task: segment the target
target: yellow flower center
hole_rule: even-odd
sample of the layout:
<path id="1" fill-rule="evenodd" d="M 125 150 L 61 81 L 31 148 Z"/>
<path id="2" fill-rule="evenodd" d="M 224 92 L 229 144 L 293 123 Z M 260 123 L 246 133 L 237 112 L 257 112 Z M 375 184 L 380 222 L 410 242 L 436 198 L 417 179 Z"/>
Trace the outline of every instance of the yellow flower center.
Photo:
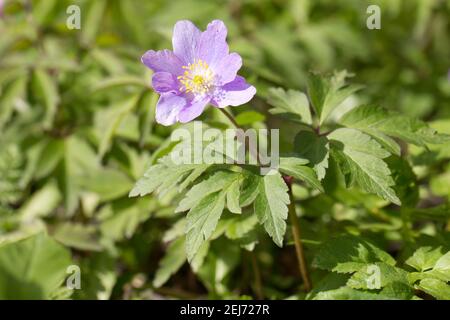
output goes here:
<path id="1" fill-rule="evenodd" d="M 194 63 L 190 63 L 186 66 L 181 67 L 185 70 L 182 76 L 177 76 L 181 84 L 180 91 L 190 92 L 202 95 L 210 91 L 213 84 L 214 75 L 207 63 L 199 59 L 194 61 Z"/>

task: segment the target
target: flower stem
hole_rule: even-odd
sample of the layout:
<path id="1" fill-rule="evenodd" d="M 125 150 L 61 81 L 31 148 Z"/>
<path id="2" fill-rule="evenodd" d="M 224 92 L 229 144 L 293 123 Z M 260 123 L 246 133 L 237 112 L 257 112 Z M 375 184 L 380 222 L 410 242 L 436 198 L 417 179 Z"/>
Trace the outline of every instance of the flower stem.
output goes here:
<path id="1" fill-rule="evenodd" d="M 218 108 L 230 121 L 237 129 L 241 129 L 241 128 L 237 122 L 236 121 L 233 115 L 224 108 Z"/>
<path id="2" fill-rule="evenodd" d="M 253 251 L 254 252 L 250 252 L 250 256 L 252 267 L 254 274 L 254 289 L 256 297 L 260 300 L 264 299 L 264 295 L 263 290 L 261 274 L 255 252 Z M 224 108 L 219 108 L 219 109 L 230 121 L 236 129 L 239 129 L 243 130 L 243 129 L 236 121 L 233 115 Z M 256 150 L 256 157 L 258 164 L 260 166 L 260 162 L 259 155 Z M 255 150 L 249 150 L 252 154 Z"/>
<path id="3" fill-rule="evenodd" d="M 244 130 L 236 121 L 233 115 L 229 112 L 223 108 L 219 108 L 220 111 L 229 119 L 236 129 L 238 129 L 244 131 Z M 249 145 L 249 150 L 248 150 L 252 156 L 256 159 L 258 166 L 261 166 L 260 154 L 259 154 L 258 150 L 255 149 L 250 147 Z"/>
<path id="4" fill-rule="evenodd" d="M 255 252 L 253 251 L 254 252 L 250 252 L 252 267 L 254 274 L 254 289 L 257 299 L 260 300 L 264 299 L 264 296 L 262 286 L 261 276 L 259 267 Z"/>
<path id="5" fill-rule="evenodd" d="M 285 177 L 285 181 L 288 187 L 290 202 L 288 209 L 288 214 L 291 221 L 292 227 L 292 231 L 294 238 L 295 247 L 299 270 L 304 283 L 305 289 L 308 293 L 312 287 L 311 282 L 308 271 L 302 243 L 301 240 L 301 234 L 300 225 L 296 213 L 295 208 L 295 204 L 293 195 L 292 190 L 292 177 Z"/>

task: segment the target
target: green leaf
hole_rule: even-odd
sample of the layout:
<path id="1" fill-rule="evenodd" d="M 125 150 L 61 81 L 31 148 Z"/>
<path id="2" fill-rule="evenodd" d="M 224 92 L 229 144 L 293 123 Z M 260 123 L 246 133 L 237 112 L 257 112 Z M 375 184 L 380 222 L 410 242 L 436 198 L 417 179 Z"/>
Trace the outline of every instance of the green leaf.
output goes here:
<path id="1" fill-rule="evenodd" d="M 58 289 L 66 275 L 66 269 L 71 263 L 70 254 L 66 249 L 43 233 L 16 242 L 5 244 L 0 246 L 0 299 L 48 299 L 50 295 Z"/>
<path id="2" fill-rule="evenodd" d="M 129 197 L 142 196 L 157 191 L 162 196 L 178 184 L 180 189 L 184 189 L 187 185 L 182 182 L 186 180 L 190 183 L 196 180 L 210 165 L 206 164 L 186 164 L 176 165 L 171 161 L 170 154 L 164 157 L 159 159 L 158 163 L 149 167 L 141 178 L 137 182 L 129 194 Z"/>
<path id="3" fill-rule="evenodd" d="M 116 259 L 104 252 L 99 253 L 91 253 L 88 258 L 82 259 L 80 267 L 82 271 L 81 280 L 82 289 L 74 292 L 75 299 L 91 300 L 95 299 L 102 300 L 106 300 L 110 299 L 114 286 L 117 280 L 116 263 Z"/>
<path id="4" fill-rule="evenodd" d="M 110 51 L 98 48 L 95 49 L 91 50 L 90 54 L 91 54 L 92 58 L 110 74 L 113 75 L 124 74 L 124 65 L 119 57 Z M 106 81 L 110 80 L 109 77 Z M 142 83 L 142 79 L 141 80 Z"/>
<path id="5" fill-rule="evenodd" d="M 385 150 L 374 140 L 367 135 L 355 129 L 340 128 L 332 132 L 328 137 L 332 143 L 332 155 L 341 167 L 341 170 L 348 178 L 350 186 L 355 181 L 365 192 L 374 193 L 385 199 L 394 203 L 400 205 L 400 201 L 392 187 L 394 183 L 391 173 L 387 165 L 382 159 L 388 157 L 389 153 Z"/>
<path id="6" fill-rule="evenodd" d="M 57 166 L 64 157 L 65 148 L 64 147 L 64 139 L 52 139 L 47 142 L 47 140 L 45 144 L 40 152 L 39 158 L 36 167 L 34 175 L 37 179 L 45 177 L 49 175 Z"/>
<path id="7" fill-rule="evenodd" d="M 308 84 L 308 94 L 315 111 L 319 118 L 319 123 L 322 124 L 333 110 L 337 107 L 348 97 L 360 89 L 361 89 L 361 86 L 352 85 L 346 86 L 345 79 L 348 75 L 346 71 L 343 71 L 336 73 L 332 77 L 326 78 L 319 75 L 312 74 L 309 79 Z"/>
<path id="8" fill-rule="evenodd" d="M 13 81 L 7 86 L 4 89 L 1 93 L 0 100 L 0 128 L 9 121 L 13 113 L 15 104 L 16 104 L 18 99 L 22 99 L 25 98 L 26 91 L 27 77 L 21 76 Z"/>
<path id="9" fill-rule="evenodd" d="M 391 172 L 391 175 L 394 181 L 395 185 L 393 188 L 396 194 L 400 200 L 405 210 L 411 208 L 415 208 L 419 200 L 419 188 L 416 176 L 412 168 L 407 159 L 403 158 L 393 155 L 385 160 L 389 167 Z"/>
<path id="10" fill-rule="evenodd" d="M 54 182 L 49 182 L 40 189 L 34 193 L 30 197 L 22 207 L 20 208 L 19 213 L 23 221 L 33 221 L 34 219 L 44 217 L 50 215 L 57 207 L 61 200 L 61 194 Z"/>
<path id="11" fill-rule="evenodd" d="M 112 90 L 117 90 L 117 87 L 138 86 L 137 87 L 147 88 L 149 86 L 139 77 L 127 75 L 119 75 L 112 77 L 108 78 L 97 83 L 92 89 L 93 93 L 97 93 L 101 91 Z"/>
<path id="12" fill-rule="evenodd" d="M 395 265 L 396 261 L 387 253 L 372 244 L 366 240 L 353 236 L 347 235 L 331 239 L 325 242 L 320 248 L 313 262 L 313 265 L 318 268 L 341 273 L 347 273 L 357 271 L 368 264 L 379 262 L 383 262 L 389 265 Z"/>
<path id="13" fill-rule="evenodd" d="M 53 124 L 60 98 L 59 98 L 57 86 L 54 81 L 47 72 L 41 69 L 36 69 L 34 73 L 34 86 L 36 90 L 36 93 L 40 98 L 46 110 L 45 116 L 43 124 L 46 129 L 51 128 Z"/>
<path id="14" fill-rule="evenodd" d="M 431 270 L 432 276 L 433 276 L 441 280 L 448 282 L 450 281 L 450 252 L 446 252 L 442 257 L 440 257 L 434 266 L 432 272 Z"/>
<path id="15" fill-rule="evenodd" d="M 71 216 L 77 208 L 79 203 L 79 197 L 81 192 L 79 182 L 89 174 L 97 171 L 100 167 L 98 159 L 94 151 L 88 143 L 83 138 L 73 135 L 64 140 L 64 156 L 62 160 L 59 164 L 56 173 L 58 180 L 58 188 L 62 191 L 65 208 L 65 212 L 66 216 Z"/>
<path id="16" fill-rule="evenodd" d="M 319 136 L 315 133 L 311 131 L 307 131 L 303 130 L 296 135 L 294 143 L 295 149 L 294 151 L 301 157 L 309 160 L 309 164 L 312 165 L 317 174 L 317 178 L 321 180 L 325 177 L 326 171 L 328 167 L 329 151 L 329 142 L 326 136 Z"/>
<path id="17" fill-rule="evenodd" d="M 449 285 L 443 281 L 435 279 L 428 278 L 420 281 L 418 288 L 422 290 L 440 300 L 450 300 L 450 285 Z"/>
<path id="18" fill-rule="evenodd" d="M 433 248 L 429 247 L 421 247 L 415 251 L 413 255 L 408 259 L 404 262 L 419 271 L 426 271 L 432 269 L 438 260 L 443 255 L 443 251 L 442 247 Z"/>
<path id="19" fill-rule="evenodd" d="M 351 276 L 346 285 L 355 289 L 363 289 L 367 290 L 374 289 L 381 289 L 387 286 L 395 284 L 396 285 L 402 285 L 406 290 L 402 293 L 403 299 L 410 299 L 413 295 L 413 290 L 408 281 L 407 272 L 401 269 L 385 263 L 378 262 L 373 264 L 369 264 L 363 267 Z M 399 297 L 398 292 L 395 296 Z"/>
<path id="20" fill-rule="evenodd" d="M 129 177 L 120 171 L 115 169 L 109 168 L 103 168 L 90 173 L 83 177 L 79 179 L 80 186 L 89 191 L 96 193 L 100 197 L 100 201 L 109 201 L 123 196 L 127 194 L 131 188 L 132 188 L 133 184 Z"/>
<path id="21" fill-rule="evenodd" d="M 413 144 L 424 146 L 428 143 L 435 144 L 443 143 L 450 140 L 450 136 L 441 134 L 438 134 L 436 130 L 430 127 L 425 123 L 419 120 L 387 110 L 377 106 L 363 105 L 352 110 L 347 113 L 341 118 L 340 123 L 346 126 L 359 129 L 379 139 L 392 146 L 392 142 L 387 142 L 386 135 L 398 138 Z M 398 152 L 397 147 L 395 152 Z"/>
<path id="22" fill-rule="evenodd" d="M 129 113 L 133 111 L 137 104 L 139 100 L 140 95 L 135 95 L 126 100 L 121 102 L 115 106 L 104 111 L 98 112 L 95 120 L 96 124 L 96 128 L 100 139 L 99 148 L 99 157 L 102 158 L 109 149 L 112 143 L 112 140 L 115 134 L 121 123 Z"/>
<path id="23" fill-rule="evenodd" d="M 125 239 L 130 239 L 134 234 L 137 228 L 140 224 L 148 219 L 155 208 L 156 199 L 147 197 L 148 198 L 140 198 L 136 200 L 128 199 L 122 199 L 111 204 L 113 205 L 105 206 L 98 214 L 101 223 L 100 227 L 102 235 L 107 238 L 115 241 L 119 241 Z"/>
<path id="24" fill-rule="evenodd" d="M 86 16 L 81 20 L 84 22 L 82 26 L 81 41 L 84 45 L 88 46 L 92 45 L 95 41 L 101 23 L 103 19 L 104 12 L 106 8 L 106 0 L 98 0 L 90 3 L 90 5 L 87 11 Z"/>
<path id="25" fill-rule="evenodd" d="M 211 236 L 215 229 L 225 206 L 225 193 L 219 191 L 210 194 L 205 197 L 193 207 L 192 207 L 187 215 L 186 236 L 186 249 L 188 261 L 192 261 L 195 255 L 204 241 L 208 239 Z"/>
<path id="26" fill-rule="evenodd" d="M 350 288 L 345 286 L 337 289 L 320 292 L 315 296 L 314 296 L 313 300 L 377 300 L 392 299 L 386 296 L 382 296 L 378 294 Z"/>
<path id="27" fill-rule="evenodd" d="M 268 175 L 259 178 L 261 179 L 259 186 L 259 193 L 254 202 L 254 209 L 260 223 L 278 246 L 282 248 L 284 235 L 286 230 L 286 224 L 285 220 L 287 219 L 289 202 L 288 187 L 279 173 Z"/>
<path id="28" fill-rule="evenodd" d="M 258 219 L 256 215 L 252 214 L 245 214 L 240 216 L 234 217 L 228 222 L 225 234 L 229 239 L 234 240 L 239 239 L 244 237 L 255 228 L 258 223 Z"/>
<path id="29" fill-rule="evenodd" d="M 261 113 L 252 110 L 250 111 L 245 111 L 238 114 L 235 118 L 236 123 L 241 126 L 243 126 L 253 124 L 258 122 L 262 122 L 265 120 L 265 116 Z"/>
<path id="30" fill-rule="evenodd" d="M 54 10 L 57 4 L 57 0 L 49 0 L 47 1 L 35 1 L 32 6 L 32 11 L 34 20 L 40 25 L 46 24 L 51 16 L 52 11 Z"/>
<path id="31" fill-rule="evenodd" d="M 186 261 L 185 244 L 185 237 L 181 237 L 171 242 L 167 249 L 164 257 L 160 260 L 159 265 L 153 280 L 153 286 L 157 288 L 162 286 L 171 276 L 177 272 Z"/>
<path id="32" fill-rule="evenodd" d="M 244 175 L 244 179 L 242 184 L 242 188 L 240 196 L 240 205 L 241 207 L 245 207 L 253 203 L 257 196 L 259 192 L 259 184 L 261 180 L 259 176 L 255 174 L 247 172 L 248 173 Z"/>
<path id="33" fill-rule="evenodd" d="M 281 115 L 290 120 L 302 123 L 311 124 L 312 122 L 310 109 L 308 100 L 305 94 L 294 90 L 285 91 L 281 88 L 270 88 L 269 91 L 269 95 L 268 102 L 275 107 L 271 109 L 270 108 L 269 112 L 277 115 Z"/>
<path id="34" fill-rule="evenodd" d="M 240 205 L 240 190 L 242 182 L 242 179 L 239 178 L 232 182 L 227 191 L 226 195 L 226 199 L 227 207 L 230 212 L 238 214 L 242 213 L 242 211 Z"/>
<path id="35" fill-rule="evenodd" d="M 187 192 L 185 196 L 181 201 L 176 209 L 176 212 L 181 212 L 186 211 L 190 209 L 200 202 L 203 198 L 209 195 L 218 191 L 223 191 L 225 195 L 231 192 L 237 192 L 227 188 L 234 184 L 235 181 L 238 181 L 239 174 L 233 172 L 227 171 L 219 171 L 214 173 L 211 177 L 199 183 L 194 186 Z M 228 197 L 235 197 L 235 195 L 226 196 L 228 201 Z M 234 189 L 239 186 L 234 185 Z M 232 202 L 236 199 L 231 199 Z"/>
<path id="36" fill-rule="evenodd" d="M 303 164 L 309 163 L 305 159 L 293 157 L 281 157 L 280 160 L 280 170 L 285 174 L 289 175 L 306 182 L 315 188 L 323 192 L 323 188 L 320 182 L 317 178 L 315 171 L 311 168 Z"/>
<path id="37" fill-rule="evenodd" d="M 99 243 L 99 239 L 96 228 L 90 225 L 84 225 L 77 223 L 64 222 L 66 223 L 57 224 L 52 232 L 52 236 L 58 241 L 66 246 L 74 248 L 81 250 L 94 251 L 99 251 L 103 249 L 102 245 Z"/>

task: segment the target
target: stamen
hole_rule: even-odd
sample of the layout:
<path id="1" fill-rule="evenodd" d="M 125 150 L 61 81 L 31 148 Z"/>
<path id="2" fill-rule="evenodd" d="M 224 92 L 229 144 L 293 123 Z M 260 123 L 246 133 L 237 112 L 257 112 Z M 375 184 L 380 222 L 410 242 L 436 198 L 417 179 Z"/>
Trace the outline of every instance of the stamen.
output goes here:
<path id="1" fill-rule="evenodd" d="M 210 91 L 214 79 L 214 75 L 205 61 L 199 59 L 194 61 L 194 63 L 190 63 L 186 66 L 181 67 L 185 70 L 183 75 L 177 77 L 181 84 L 180 91 L 190 92 L 202 95 Z"/>

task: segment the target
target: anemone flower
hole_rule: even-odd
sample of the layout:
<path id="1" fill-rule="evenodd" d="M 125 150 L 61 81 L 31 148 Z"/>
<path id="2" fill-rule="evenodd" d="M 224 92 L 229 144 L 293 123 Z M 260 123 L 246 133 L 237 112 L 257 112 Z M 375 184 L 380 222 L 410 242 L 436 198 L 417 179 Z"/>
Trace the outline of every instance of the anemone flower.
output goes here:
<path id="1" fill-rule="evenodd" d="M 154 89 L 160 96 L 156 109 L 156 122 L 168 126 L 177 122 L 186 123 L 198 117 L 209 103 L 218 108 L 241 105 L 250 101 L 256 92 L 255 88 L 247 83 L 243 77 L 236 75 L 242 64 L 242 60 L 239 54 L 230 52 L 226 41 L 227 29 L 223 22 L 219 20 L 215 20 L 208 24 L 206 31 L 202 32 L 190 21 L 184 20 L 176 23 L 174 27 L 172 42 L 174 51 L 166 50 L 157 51 L 149 50 L 143 55 L 141 61 L 149 68 L 153 70 L 152 85 Z"/>

